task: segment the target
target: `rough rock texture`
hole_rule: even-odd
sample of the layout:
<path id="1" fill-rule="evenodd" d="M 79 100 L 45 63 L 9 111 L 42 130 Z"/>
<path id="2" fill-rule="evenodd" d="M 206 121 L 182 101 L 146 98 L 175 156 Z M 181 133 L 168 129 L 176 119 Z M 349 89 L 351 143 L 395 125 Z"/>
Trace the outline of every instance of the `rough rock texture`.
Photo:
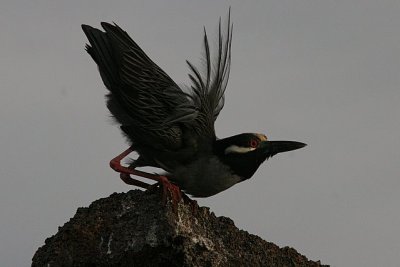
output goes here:
<path id="1" fill-rule="evenodd" d="M 193 206 L 180 202 L 177 211 L 172 208 L 170 203 L 162 206 L 159 192 L 144 192 L 135 190 L 127 193 L 115 193 L 107 198 L 100 199 L 94 202 L 87 208 L 79 208 L 76 214 L 71 220 L 61 227 L 56 235 L 46 239 L 45 245 L 39 248 L 33 258 L 32 266 L 323 266 L 318 262 L 310 261 L 294 249 L 289 247 L 281 248 L 258 237 L 236 228 L 232 220 L 225 217 L 217 217 L 205 207 Z"/>

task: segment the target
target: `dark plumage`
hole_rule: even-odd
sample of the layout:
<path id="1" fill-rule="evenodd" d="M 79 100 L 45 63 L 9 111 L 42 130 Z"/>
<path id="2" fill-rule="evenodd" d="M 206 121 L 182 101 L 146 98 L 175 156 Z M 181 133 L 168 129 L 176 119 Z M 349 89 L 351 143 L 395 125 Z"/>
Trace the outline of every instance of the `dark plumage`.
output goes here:
<path id="1" fill-rule="evenodd" d="M 222 30 L 220 20 L 218 35 L 218 49 L 212 58 L 206 32 L 204 30 L 204 71 L 200 72 L 192 63 L 187 62 L 191 72 L 189 76 L 192 83 L 190 90 L 183 90 L 161 69 L 156 65 L 134 41 L 117 24 L 101 23 L 104 32 L 86 25 L 81 26 L 90 43 L 86 49 L 98 66 L 102 80 L 110 92 L 107 96 L 107 106 L 131 144 L 131 149 L 122 154 L 111 162 L 111 166 L 121 173 L 121 178 L 130 182 L 129 174 L 144 176 L 133 168 L 144 166 L 152 166 L 164 169 L 169 180 L 191 195 L 198 197 L 207 197 L 220 192 L 239 182 L 251 177 L 263 161 L 277 153 L 297 149 L 306 145 L 302 143 L 287 141 L 267 141 L 266 135 L 249 133 L 218 140 L 215 134 L 214 123 L 224 104 L 224 94 L 229 76 L 231 56 L 232 26 L 229 15 L 226 28 Z M 138 152 L 139 158 L 126 168 L 119 164 L 121 159 L 134 149 Z M 151 179 L 162 181 L 156 176 L 149 175 Z"/>

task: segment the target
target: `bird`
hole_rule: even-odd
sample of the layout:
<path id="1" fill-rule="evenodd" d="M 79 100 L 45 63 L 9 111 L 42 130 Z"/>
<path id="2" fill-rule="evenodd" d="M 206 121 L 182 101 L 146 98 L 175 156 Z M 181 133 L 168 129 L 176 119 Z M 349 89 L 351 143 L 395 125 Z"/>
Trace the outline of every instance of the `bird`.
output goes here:
<path id="1" fill-rule="evenodd" d="M 229 10 L 227 22 L 223 23 L 219 19 L 216 49 L 211 49 L 205 27 L 202 42 L 203 63 L 200 69 L 188 60 L 190 86 L 179 85 L 151 59 L 127 33 L 115 23 L 101 22 L 102 30 L 83 24 L 82 28 L 89 42 L 84 48 L 97 65 L 101 78 L 108 91 L 106 98 L 107 107 L 130 145 L 130 147 L 110 161 L 111 168 L 120 173 L 120 177 L 125 183 L 144 188 L 148 188 L 153 185 L 131 177 L 131 175 L 151 179 L 164 188 L 164 192 L 171 192 L 178 200 L 182 192 L 197 198 L 210 197 L 252 177 L 263 162 L 276 154 L 305 147 L 305 143 L 294 141 L 270 141 L 264 133 L 243 133 L 225 138 L 217 138 L 215 130 L 215 122 L 225 103 L 225 92 L 230 74 L 232 34 L 233 26 Z M 162 169 L 165 173 L 161 174 L 152 174 L 136 169 L 142 167 L 154 167 Z M 138 157 L 126 165 L 120 162 L 133 151 L 137 151 Z"/>

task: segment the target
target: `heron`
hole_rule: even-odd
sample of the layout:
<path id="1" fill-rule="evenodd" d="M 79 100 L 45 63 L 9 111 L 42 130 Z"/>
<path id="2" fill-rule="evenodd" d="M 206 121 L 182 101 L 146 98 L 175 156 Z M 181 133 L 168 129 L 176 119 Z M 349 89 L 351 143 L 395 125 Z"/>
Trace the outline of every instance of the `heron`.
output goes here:
<path id="1" fill-rule="evenodd" d="M 131 176 L 144 177 L 155 181 L 178 199 L 182 191 L 194 197 L 209 197 L 221 192 L 240 182 L 250 179 L 262 163 L 276 154 L 301 148 L 307 145 L 296 141 L 270 141 L 265 134 L 248 132 L 225 138 L 217 138 L 214 125 L 217 118 L 224 105 L 224 97 L 229 77 L 231 63 L 232 25 L 229 12 L 227 22 L 223 26 L 219 18 L 218 36 L 215 49 L 211 49 L 205 27 L 203 35 L 203 63 L 200 69 L 188 61 L 190 86 L 179 85 L 151 59 L 128 34 L 115 23 L 101 22 L 102 30 L 86 25 L 81 26 L 90 43 L 86 45 L 86 50 L 96 63 L 103 82 L 108 91 L 106 98 L 107 107 L 130 144 L 129 148 L 110 161 L 111 168 L 120 173 L 120 177 L 125 183 L 144 188 L 149 188 L 150 184 Z M 152 174 L 136 169 L 140 167 L 155 167 L 164 170 L 164 174 Z M 138 157 L 125 165 L 120 162 L 133 151 L 137 151 Z"/>

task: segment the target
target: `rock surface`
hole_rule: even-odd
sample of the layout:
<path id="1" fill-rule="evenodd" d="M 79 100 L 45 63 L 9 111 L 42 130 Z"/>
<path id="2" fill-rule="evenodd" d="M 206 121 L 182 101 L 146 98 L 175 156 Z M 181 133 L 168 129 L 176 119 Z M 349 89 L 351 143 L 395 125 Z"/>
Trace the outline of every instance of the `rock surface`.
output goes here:
<path id="1" fill-rule="evenodd" d="M 236 228 L 232 220 L 225 217 L 216 217 L 208 208 L 189 205 L 181 201 L 175 211 L 170 203 L 162 206 L 160 195 L 157 191 L 147 192 L 133 190 L 126 193 L 115 193 L 107 198 L 100 199 L 94 202 L 87 208 L 79 208 L 76 214 L 71 220 L 61 227 L 56 235 L 46 239 L 45 244 L 37 250 L 33 258 L 32 266 L 323 266 L 318 262 L 310 261 L 294 249 L 289 247 L 281 248 L 256 236 Z"/>

